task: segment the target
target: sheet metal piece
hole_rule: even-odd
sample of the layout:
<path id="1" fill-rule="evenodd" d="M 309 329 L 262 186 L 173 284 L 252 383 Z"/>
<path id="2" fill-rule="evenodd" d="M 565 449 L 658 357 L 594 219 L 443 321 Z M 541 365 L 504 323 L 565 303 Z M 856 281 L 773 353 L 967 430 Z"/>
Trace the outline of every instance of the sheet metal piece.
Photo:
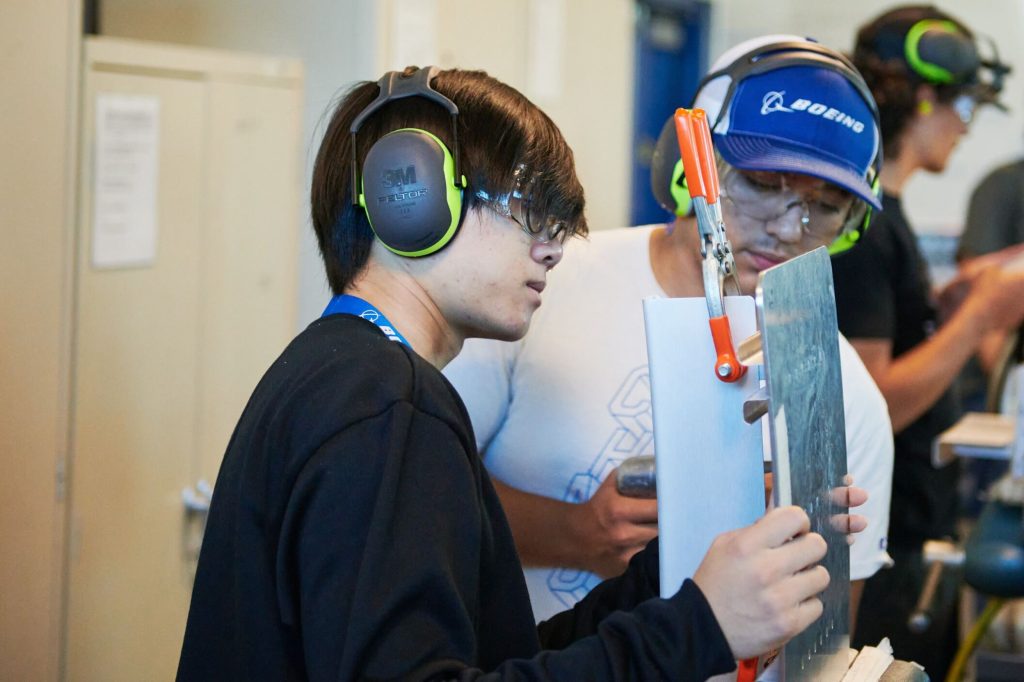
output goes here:
<path id="1" fill-rule="evenodd" d="M 704 298 L 646 298 L 644 309 L 653 411 L 660 542 L 660 595 L 670 598 L 695 571 L 716 535 L 751 524 L 764 514 L 762 430 L 743 421 L 743 402 L 758 389 L 758 367 L 733 384 L 720 381 L 714 373 L 715 348 L 708 330 L 708 313 Z M 754 300 L 750 297 L 726 297 L 725 308 L 734 338 L 746 338 L 756 331 Z"/>
<path id="2" fill-rule="evenodd" d="M 812 529 L 823 536 L 829 546 L 824 562 L 832 581 L 821 597 L 825 608 L 822 617 L 785 646 L 782 656 L 784 680 L 840 681 L 847 670 L 849 639 L 849 549 L 844 534 L 834 529 L 830 521 L 834 515 L 846 514 L 845 495 L 839 505 L 832 490 L 842 485 L 847 469 L 843 399 L 832 272 L 826 248 L 820 248 L 761 273 L 756 295 L 757 314 L 761 332 L 767 385 L 773 467 L 775 471 L 774 492 L 777 504 L 795 504 L 808 511 Z"/>

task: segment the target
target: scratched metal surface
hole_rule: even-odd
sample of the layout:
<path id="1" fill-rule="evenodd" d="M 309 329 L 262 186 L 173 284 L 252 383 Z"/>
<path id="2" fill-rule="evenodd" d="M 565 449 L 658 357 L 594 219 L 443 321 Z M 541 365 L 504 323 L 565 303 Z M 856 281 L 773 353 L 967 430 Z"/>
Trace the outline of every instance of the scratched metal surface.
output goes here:
<path id="1" fill-rule="evenodd" d="M 847 473 L 843 403 L 832 273 L 826 249 L 821 248 L 761 273 L 756 296 L 757 313 L 762 335 L 767 386 L 776 504 L 797 504 L 808 512 L 813 530 L 823 535 L 829 547 L 823 563 L 831 576 L 830 586 L 823 595 L 824 615 L 784 647 L 782 658 L 784 680 L 840 681 L 847 669 L 847 652 L 849 645 L 849 550 L 844 535 L 833 528 L 830 517 L 846 513 L 846 507 L 832 503 L 830 494 Z"/>

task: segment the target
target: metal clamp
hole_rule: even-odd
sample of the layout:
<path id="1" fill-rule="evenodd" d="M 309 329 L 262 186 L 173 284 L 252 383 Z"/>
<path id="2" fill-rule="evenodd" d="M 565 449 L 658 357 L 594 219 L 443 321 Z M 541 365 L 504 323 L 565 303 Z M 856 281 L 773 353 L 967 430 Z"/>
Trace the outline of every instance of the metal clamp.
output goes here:
<path id="1" fill-rule="evenodd" d="M 716 354 L 715 374 L 721 381 L 735 382 L 745 375 L 746 368 L 740 361 L 736 352 L 724 306 L 724 293 L 726 278 L 730 280 L 736 293 L 740 292 L 734 257 L 726 233 L 719 200 L 719 181 L 706 113 L 700 109 L 689 110 L 681 108 L 675 112 L 675 125 L 688 188 L 694 209 L 700 240 L 701 254 L 703 258 L 703 280 L 709 315 L 709 323 Z"/>
<path id="2" fill-rule="evenodd" d="M 930 626 L 932 621 L 936 594 L 941 581 L 943 570 L 948 566 L 955 567 L 963 565 L 965 558 L 964 551 L 951 542 L 930 540 L 924 543 L 923 560 L 928 566 L 925 582 L 917 603 L 907 622 L 907 626 L 910 631 L 916 633 L 924 633 Z"/>

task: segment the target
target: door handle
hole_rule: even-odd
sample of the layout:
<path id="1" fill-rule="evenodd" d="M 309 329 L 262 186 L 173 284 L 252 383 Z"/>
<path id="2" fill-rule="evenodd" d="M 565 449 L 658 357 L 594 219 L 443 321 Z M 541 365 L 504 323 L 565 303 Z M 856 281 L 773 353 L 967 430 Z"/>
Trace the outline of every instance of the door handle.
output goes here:
<path id="1" fill-rule="evenodd" d="M 194 487 L 189 486 L 182 489 L 181 496 L 186 513 L 199 513 L 204 514 L 209 511 L 213 491 L 212 487 L 208 481 L 204 479 L 200 479 Z"/>

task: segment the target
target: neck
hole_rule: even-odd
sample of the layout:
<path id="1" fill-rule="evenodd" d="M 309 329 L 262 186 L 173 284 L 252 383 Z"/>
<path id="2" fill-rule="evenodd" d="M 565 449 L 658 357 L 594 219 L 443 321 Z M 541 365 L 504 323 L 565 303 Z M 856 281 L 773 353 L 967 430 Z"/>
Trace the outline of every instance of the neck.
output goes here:
<path id="1" fill-rule="evenodd" d="M 906 184 L 920 166 L 912 147 L 911 141 L 905 135 L 899 145 L 899 154 L 891 158 L 886 158 L 879 177 L 883 190 L 889 195 L 899 197 Z"/>
<path id="2" fill-rule="evenodd" d="M 694 217 L 675 218 L 671 235 L 665 227 L 655 230 L 651 235 L 649 247 L 649 255 L 655 279 L 669 297 L 700 297 L 704 295 L 702 267 L 699 238 Z"/>
<path id="3" fill-rule="evenodd" d="M 374 305 L 408 341 L 414 351 L 436 368 L 441 369 L 450 362 L 461 349 L 464 337 L 449 324 L 435 303 L 415 278 L 408 273 L 385 268 L 371 258 L 365 270 L 344 293 L 359 297 Z"/>

